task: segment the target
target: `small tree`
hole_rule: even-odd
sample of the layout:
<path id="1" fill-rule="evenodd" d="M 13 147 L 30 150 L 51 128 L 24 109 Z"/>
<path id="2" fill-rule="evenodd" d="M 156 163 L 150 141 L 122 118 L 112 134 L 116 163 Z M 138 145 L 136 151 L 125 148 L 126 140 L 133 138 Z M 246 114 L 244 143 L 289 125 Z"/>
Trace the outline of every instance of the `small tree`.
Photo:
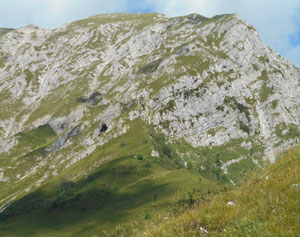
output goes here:
<path id="1" fill-rule="evenodd" d="M 171 158 L 172 157 L 171 154 L 171 149 L 166 145 L 164 145 L 163 148 L 163 152 L 166 156 Z"/>
<path id="2" fill-rule="evenodd" d="M 222 167 L 222 163 L 219 157 L 219 153 L 217 153 L 216 160 L 216 162 L 215 162 L 217 170 L 216 171 L 216 175 L 217 179 L 219 179 L 222 172 L 222 168 L 220 167 Z"/>
<path id="3" fill-rule="evenodd" d="M 221 162 L 219 153 L 217 153 L 216 160 L 216 164 L 217 168 L 221 169 L 222 165 L 222 162 Z"/>

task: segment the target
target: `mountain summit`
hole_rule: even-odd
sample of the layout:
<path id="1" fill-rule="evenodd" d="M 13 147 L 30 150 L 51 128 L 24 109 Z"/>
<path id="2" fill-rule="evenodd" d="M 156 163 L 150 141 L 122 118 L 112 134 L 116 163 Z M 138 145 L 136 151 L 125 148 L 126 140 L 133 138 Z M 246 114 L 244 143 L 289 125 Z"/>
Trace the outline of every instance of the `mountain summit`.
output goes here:
<path id="1" fill-rule="evenodd" d="M 121 159 L 131 159 L 156 165 L 156 172 L 161 169 L 197 170 L 208 180 L 212 171 L 234 183 L 248 170 L 261 165 L 266 158 L 273 162 L 277 153 L 297 143 L 300 135 L 299 125 L 300 107 L 300 70 L 264 44 L 260 39 L 254 27 L 246 23 L 236 14 L 218 15 L 210 19 L 196 14 L 172 18 L 159 14 L 108 14 L 96 16 L 66 24 L 54 30 L 44 29 L 32 25 L 13 30 L 0 30 L 0 190 L 0 211 L 10 216 L 47 208 L 51 210 L 59 207 L 58 197 L 65 202 L 81 197 L 87 188 L 82 186 L 71 194 L 61 197 L 83 180 L 96 181 L 98 176 L 93 174 L 104 167 L 113 175 L 105 180 L 105 186 L 123 188 L 125 184 L 114 179 L 119 173 L 110 167 L 118 167 L 122 170 L 127 165 L 119 163 Z M 137 175 L 131 170 L 127 171 L 129 176 L 126 185 L 137 185 L 131 175 Z M 48 186 L 56 187 L 60 181 L 64 183 L 62 190 L 53 188 L 51 195 L 45 191 Z M 27 199 L 33 195 L 30 205 L 18 205 L 18 200 Z M 143 171 L 139 177 L 150 175 L 150 171 Z M 34 198 L 36 194 L 43 192 L 41 196 Z"/>

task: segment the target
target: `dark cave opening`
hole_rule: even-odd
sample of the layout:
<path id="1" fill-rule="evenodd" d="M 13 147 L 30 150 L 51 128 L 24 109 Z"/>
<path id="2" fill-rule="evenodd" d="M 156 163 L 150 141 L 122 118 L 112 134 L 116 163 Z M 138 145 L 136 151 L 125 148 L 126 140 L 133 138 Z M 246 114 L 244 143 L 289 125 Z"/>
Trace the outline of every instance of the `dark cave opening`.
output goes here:
<path id="1" fill-rule="evenodd" d="M 107 131 L 108 128 L 106 124 L 104 122 L 101 126 L 100 130 L 99 131 L 99 136 L 106 131 Z"/>

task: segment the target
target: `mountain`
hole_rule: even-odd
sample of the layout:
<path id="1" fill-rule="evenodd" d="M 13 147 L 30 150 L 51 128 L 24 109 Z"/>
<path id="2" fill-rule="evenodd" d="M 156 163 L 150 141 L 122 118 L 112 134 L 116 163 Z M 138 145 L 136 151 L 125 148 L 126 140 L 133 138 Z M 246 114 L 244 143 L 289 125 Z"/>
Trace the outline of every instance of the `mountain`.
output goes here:
<path id="1" fill-rule="evenodd" d="M 31 25 L 0 34 L 0 190 L 1 232 L 14 236 L 17 232 L 31 236 L 67 235 L 77 236 L 114 228 L 117 224 L 146 219 L 159 211 L 169 211 L 173 200 L 190 191 L 199 198 L 205 193 L 215 193 L 239 183 L 247 171 L 262 166 L 267 159 L 274 163 L 276 154 L 297 144 L 299 140 L 300 70 L 264 44 L 260 39 L 254 27 L 246 23 L 236 14 L 219 15 L 212 18 L 206 18 L 196 14 L 172 18 L 159 14 L 112 14 L 96 16 L 66 24 L 54 30 L 44 29 Z"/>

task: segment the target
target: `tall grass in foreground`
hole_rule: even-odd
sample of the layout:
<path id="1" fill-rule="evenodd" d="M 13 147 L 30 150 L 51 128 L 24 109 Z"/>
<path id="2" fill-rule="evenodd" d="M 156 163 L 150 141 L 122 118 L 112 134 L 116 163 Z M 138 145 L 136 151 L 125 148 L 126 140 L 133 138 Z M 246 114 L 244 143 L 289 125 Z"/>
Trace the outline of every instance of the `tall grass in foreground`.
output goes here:
<path id="1" fill-rule="evenodd" d="M 300 148 L 298 147 L 284 154 L 273 164 L 266 165 L 265 169 L 255 171 L 243 185 L 232 190 L 213 197 L 207 202 L 197 203 L 194 208 L 182 213 L 168 218 L 164 218 L 160 224 L 151 224 L 150 220 L 143 231 L 135 231 L 134 236 L 153 236 L 157 237 L 168 236 L 254 236 L 300 236 L 300 197 L 299 193 L 300 185 Z"/>

